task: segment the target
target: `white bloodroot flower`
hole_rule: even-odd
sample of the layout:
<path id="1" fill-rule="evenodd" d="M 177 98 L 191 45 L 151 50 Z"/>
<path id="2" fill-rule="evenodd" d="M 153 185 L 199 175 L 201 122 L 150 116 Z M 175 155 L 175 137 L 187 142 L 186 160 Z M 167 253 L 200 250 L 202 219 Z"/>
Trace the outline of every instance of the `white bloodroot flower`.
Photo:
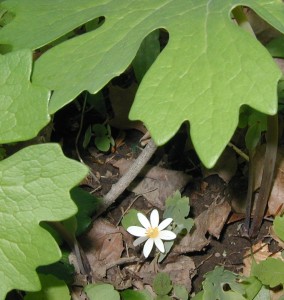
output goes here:
<path id="1" fill-rule="evenodd" d="M 137 216 L 140 222 L 143 227 L 135 226 L 131 226 L 126 229 L 131 234 L 138 237 L 133 243 L 134 246 L 137 246 L 142 243 L 146 241 L 143 249 L 143 253 L 146 259 L 148 257 L 153 247 L 154 243 L 159 250 L 163 253 L 165 252 L 165 248 L 162 240 L 172 240 L 176 238 L 176 234 L 173 232 L 168 230 L 164 230 L 173 220 L 172 218 L 168 218 L 164 220 L 159 224 L 159 213 L 155 208 L 151 213 L 150 218 L 150 222 L 142 213 L 138 213 Z"/>

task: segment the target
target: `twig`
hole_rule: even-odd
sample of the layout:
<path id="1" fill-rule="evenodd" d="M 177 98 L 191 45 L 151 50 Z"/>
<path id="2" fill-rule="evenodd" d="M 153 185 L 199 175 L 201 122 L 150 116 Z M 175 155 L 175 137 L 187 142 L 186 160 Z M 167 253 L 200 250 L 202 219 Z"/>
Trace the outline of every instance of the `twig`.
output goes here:
<path id="1" fill-rule="evenodd" d="M 115 202 L 115 201 L 125 190 L 136 177 L 147 163 L 152 156 L 156 152 L 157 147 L 152 139 L 150 140 L 137 159 L 133 163 L 125 174 L 121 177 L 117 183 L 112 186 L 110 190 L 103 199 L 103 203 L 96 214 L 94 218 L 95 220 L 99 216 L 111 205 Z"/>
<path id="2" fill-rule="evenodd" d="M 246 154 L 240 149 L 236 146 L 230 142 L 229 141 L 228 146 L 229 146 L 239 155 L 245 159 L 247 161 L 249 161 L 249 156 Z"/>

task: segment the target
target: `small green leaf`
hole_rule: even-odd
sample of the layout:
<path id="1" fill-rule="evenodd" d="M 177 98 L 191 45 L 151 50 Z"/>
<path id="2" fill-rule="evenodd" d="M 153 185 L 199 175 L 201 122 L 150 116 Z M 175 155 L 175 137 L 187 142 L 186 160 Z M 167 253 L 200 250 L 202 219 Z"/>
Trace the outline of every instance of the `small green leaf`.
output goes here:
<path id="1" fill-rule="evenodd" d="M 284 217 L 276 216 L 274 221 L 273 226 L 275 232 L 280 239 L 284 241 Z"/>
<path id="2" fill-rule="evenodd" d="M 245 142 L 247 149 L 251 151 L 255 149 L 258 144 L 260 140 L 261 134 L 260 126 L 257 125 L 259 124 L 255 124 L 255 125 L 249 127 L 246 134 L 245 138 Z"/>
<path id="3" fill-rule="evenodd" d="M 167 295 L 159 295 L 154 299 L 157 300 L 172 300 L 170 299 L 172 298 Z"/>
<path id="4" fill-rule="evenodd" d="M 273 288 L 280 284 L 284 284 L 284 263 L 282 260 L 268 257 L 266 260 L 262 261 L 258 264 L 253 267 L 253 275 L 257 277 L 262 283 L 263 285 L 267 285 Z"/>
<path id="5" fill-rule="evenodd" d="M 178 232 L 182 231 L 184 228 L 189 232 L 193 225 L 194 224 L 192 219 L 191 218 L 187 218 L 188 215 L 190 210 L 189 199 L 188 197 L 181 197 L 180 191 L 176 191 L 173 196 L 170 197 L 166 199 L 166 208 L 163 215 L 164 218 L 172 218 L 174 223 L 176 224 L 178 228 Z"/>
<path id="6" fill-rule="evenodd" d="M 103 137 L 107 135 L 108 133 L 107 129 L 104 125 L 100 124 L 96 124 L 92 125 L 92 131 L 94 132 L 95 136 L 99 137 Z"/>
<path id="7" fill-rule="evenodd" d="M 91 217 L 100 205 L 102 201 L 101 199 L 94 196 L 82 189 L 77 187 L 76 187 L 71 190 L 70 194 L 72 199 L 78 207 L 78 211 L 76 215 L 77 223 L 76 235 L 80 235 L 85 231 L 86 231 L 92 221 L 92 217 Z"/>
<path id="8" fill-rule="evenodd" d="M 124 216 L 121 222 L 121 223 L 125 230 L 127 230 L 128 227 L 133 226 L 141 226 L 141 224 L 138 219 L 137 214 L 138 212 L 140 212 L 135 209 L 130 209 Z"/>
<path id="9" fill-rule="evenodd" d="M 158 273 L 154 279 L 153 284 L 153 288 L 155 292 L 157 295 L 162 296 L 166 295 L 171 291 L 173 286 L 172 286 L 170 278 L 168 274 L 166 273 Z"/>
<path id="10" fill-rule="evenodd" d="M 120 296 L 118 292 L 116 291 L 112 285 L 108 284 L 88 284 L 84 289 L 85 293 L 86 293 L 90 300 L 96 300 L 100 299 L 105 300 L 120 300 Z"/>
<path id="11" fill-rule="evenodd" d="M 204 292 L 203 300 L 210 300 L 214 299 L 223 300 L 246 300 L 243 296 L 245 291 L 244 286 L 238 283 L 237 282 L 237 276 L 233 273 L 224 269 L 223 267 L 217 267 L 212 271 L 208 272 L 205 276 L 206 280 L 202 283 Z"/>
<path id="12" fill-rule="evenodd" d="M 174 293 L 175 297 L 179 299 L 180 300 L 187 300 L 188 298 L 188 292 L 186 288 L 184 286 L 180 285 L 174 285 Z"/>
<path id="13" fill-rule="evenodd" d="M 52 275 L 49 275 L 39 274 L 39 276 L 42 288 L 41 291 L 37 292 L 28 292 L 24 298 L 24 300 L 58 300 L 56 299 L 65 300 L 70 300 L 70 295 L 69 290 L 65 282 L 59 279 Z"/>
<path id="14" fill-rule="evenodd" d="M 146 290 L 139 291 L 129 290 L 124 290 L 126 291 L 122 291 L 120 294 L 122 298 L 122 300 L 151 300 L 153 299 L 150 293 Z"/>
<path id="15" fill-rule="evenodd" d="M 95 137 L 95 140 L 94 141 L 96 146 L 99 150 L 103 152 L 107 152 L 109 150 L 110 146 L 110 141 L 108 137 L 106 136 L 102 136 L 104 137 Z"/>
<path id="16" fill-rule="evenodd" d="M 86 131 L 84 137 L 83 143 L 83 147 L 84 149 L 87 148 L 88 144 L 89 145 L 92 135 L 92 130 L 91 126 L 89 126 Z"/>

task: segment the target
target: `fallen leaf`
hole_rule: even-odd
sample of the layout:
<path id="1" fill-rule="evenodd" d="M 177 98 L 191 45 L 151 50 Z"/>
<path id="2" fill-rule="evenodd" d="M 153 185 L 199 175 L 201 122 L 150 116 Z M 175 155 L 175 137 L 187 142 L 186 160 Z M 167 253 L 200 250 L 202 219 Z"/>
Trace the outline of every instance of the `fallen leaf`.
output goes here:
<path id="1" fill-rule="evenodd" d="M 176 285 L 180 285 L 184 286 L 187 290 L 189 293 L 192 287 L 192 279 L 196 274 L 196 270 L 194 262 L 191 258 L 187 256 L 182 255 L 175 258 L 174 261 L 170 262 L 166 262 L 162 265 L 160 265 L 159 270 L 160 272 L 164 272 L 168 273 L 170 277 L 172 282 Z"/>
<path id="2" fill-rule="evenodd" d="M 122 235 L 119 228 L 116 227 L 107 221 L 101 218 L 99 218 L 93 223 L 92 227 L 80 240 L 83 248 L 90 263 L 95 278 L 99 278 L 101 279 L 106 276 L 107 267 L 108 264 L 113 263 L 120 259 L 122 253 L 124 249 Z"/>
<path id="3" fill-rule="evenodd" d="M 127 189 L 131 191 L 138 195 L 142 194 L 147 201 L 152 205 L 162 210 L 165 208 L 165 200 L 170 196 L 177 190 L 181 190 L 191 179 L 192 177 L 180 171 L 176 171 L 154 166 L 148 166 L 144 167 L 142 171 L 138 176 L 140 177 L 143 176 L 143 179 L 139 181 L 135 180 Z M 119 168 L 120 173 L 121 175 L 125 174 L 130 166 L 134 162 L 131 160 L 121 159 L 112 166 Z"/>
<path id="4" fill-rule="evenodd" d="M 211 242 L 206 237 L 206 233 L 208 232 L 212 235 L 218 239 L 231 210 L 230 204 L 223 199 L 219 202 L 215 201 L 211 204 L 207 210 L 202 212 L 194 221 L 194 226 L 193 230 L 182 238 L 180 242 L 172 248 L 171 254 L 179 254 L 197 251 L 200 251 Z"/>

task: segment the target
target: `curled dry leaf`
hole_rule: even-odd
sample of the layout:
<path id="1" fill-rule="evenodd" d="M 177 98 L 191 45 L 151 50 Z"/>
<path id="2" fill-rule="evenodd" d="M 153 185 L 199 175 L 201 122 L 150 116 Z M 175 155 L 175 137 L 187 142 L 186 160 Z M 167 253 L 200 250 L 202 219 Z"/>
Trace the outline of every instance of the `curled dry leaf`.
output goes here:
<path id="1" fill-rule="evenodd" d="M 274 216 L 280 213 L 284 209 L 283 205 L 284 193 L 284 148 L 279 146 L 277 155 L 275 173 L 274 181 L 270 196 L 268 203 L 268 210 L 267 215 Z M 265 146 L 262 146 L 257 149 L 255 156 L 256 163 L 255 168 L 256 179 L 255 190 L 260 186 L 263 169 L 263 163 L 265 150 Z"/>
<path id="2" fill-rule="evenodd" d="M 186 184 L 190 181 L 192 177 L 180 171 L 176 171 L 154 166 L 155 167 L 147 165 L 142 171 L 139 175 L 139 177 L 143 176 L 143 179 L 139 181 L 135 179 L 134 183 L 129 186 L 128 189 L 136 194 L 142 194 L 147 200 L 152 205 L 162 210 L 165 208 L 165 200 L 170 196 L 177 190 L 183 189 Z M 120 174 L 123 175 L 128 169 L 133 162 L 132 160 L 121 159 L 112 166 L 119 168 Z"/>

